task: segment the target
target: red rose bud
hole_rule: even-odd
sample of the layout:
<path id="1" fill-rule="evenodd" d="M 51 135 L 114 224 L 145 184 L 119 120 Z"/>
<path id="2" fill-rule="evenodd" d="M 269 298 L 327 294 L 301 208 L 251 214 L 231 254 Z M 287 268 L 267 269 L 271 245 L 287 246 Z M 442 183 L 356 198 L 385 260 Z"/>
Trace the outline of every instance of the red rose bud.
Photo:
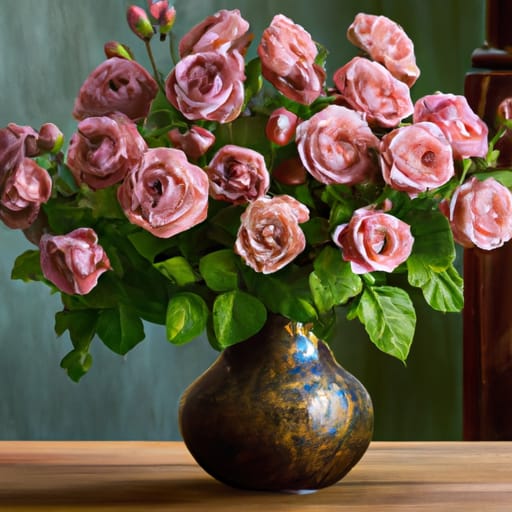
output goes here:
<path id="1" fill-rule="evenodd" d="M 168 0 L 159 0 L 155 1 L 151 0 L 148 0 L 148 6 L 152 17 L 158 21 L 160 34 L 164 35 L 168 33 L 172 28 L 174 24 L 176 16 L 176 12 L 174 7 L 169 7 Z"/>
<path id="2" fill-rule="evenodd" d="M 122 44 L 116 41 L 108 41 L 104 46 L 104 52 L 107 58 L 112 58 L 114 57 L 123 58 L 127 60 L 133 60 L 133 55 L 131 51 L 128 46 Z"/>
<path id="3" fill-rule="evenodd" d="M 134 33 L 140 38 L 145 41 L 149 41 L 154 35 L 154 30 L 152 25 L 147 15 L 145 10 L 140 7 L 131 5 L 127 10 L 127 21 L 129 26 Z"/>
<path id="4" fill-rule="evenodd" d="M 300 185 L 306 183 L 307 172 L 299 157 L 293 157 L 283 161 L 273 170 L 272 175 L 275 180 L 285 185 Z"/>
<path id="5" fill-rule="evenodd" d="M 61 149 L 63 145 L 64 139 L 63 133 L 60 130 L 55 124 L 51 123 L 46 123 L 41 126 L 39 132 L 39 136 L 37 142 L 38 147 L 43 151 L 46 151 L 52 153 L 58 153 Z"/>
<path id="6" fill-rule="evenodd" d="M 283 146 L 289 143 L 295 135 L 295 131 L 299 121 L 298 116 L 283 107 L 280 107 L 271 114 L 266 125 L 266 135 L 269 140 L 279 146 Z"/>

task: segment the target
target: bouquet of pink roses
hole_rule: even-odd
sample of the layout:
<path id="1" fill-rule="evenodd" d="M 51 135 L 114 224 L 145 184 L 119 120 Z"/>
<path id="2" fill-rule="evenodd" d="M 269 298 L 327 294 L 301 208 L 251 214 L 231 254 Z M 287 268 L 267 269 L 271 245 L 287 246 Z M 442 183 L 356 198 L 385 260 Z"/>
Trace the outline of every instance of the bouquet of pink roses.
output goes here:
<path id="1" fill-rule="evenodd" d="M 410 89 L 419 76 L 412 43 L 400 26 L 383 16 L 357 14 L 346 35 L 359 53 L 327 79 L 325 68 L 327 51 L 313 41 L 308 31 L 283 15 L 276 15 L 257 44 L 257 57 L 245 61 L 254 38 L 239 10 L 222 10 L 192 28 L 179 42 L 177 56 L 173 56 L 173 26 L 176 14 L 166 0 L 148 1 L 148 11 L 132 5 L 126 14 L 130 27 L 144 42 L 153 68 L 151 73 L 138 63 L 129 48 L 113 40 L 105 44 L 106 59 L 84 80 L 73 109 L 78 126 L 65 149 L 62 132 L 51 122 L 38 129 L 11 124 L 0 130 L 0 219 L 10 228 L 21 229 L 36 247 L 18 256 L 11 275 L 15 279 L 43 281 L 61 294 L 63 309 L 56 314 L 56 334 L 69 331 L 73 347 L 61 364 L 76 381 L 91 367 L 89 347 L 96 334 L 112 350 L 123 355 L 144 338 L 143 320 L 165 325 L 169 341 L 182 345 L 206 331 L 211 344 L 219 350 L 246 339 L 261 330 L 269 313 L 279 314 L 298 322 L 311 322 L 317 334 L 326 339 L 335 327 L 337 307 L 345 305 L 348 317 L 360 319 L 372 341 L 382 350 L 405 361 L 414 335 L 416 312 L 404 285 L 420 288 L 428 304 L 437 311 L 460 311 L 463 304 L 462 279 L 454 267 L 455 245 L 492 250 L 512 238 L 512 201 L 510 173 L 493 169 L 497 157 L 494 144 L 509 126 L 506 117 L 489 143 L 487 127 L 469 107 L 464 97 L 437 92 L 412 103 Z M 161 41 L 171 40 L 169 68 L 163 73 L 155 66 L 151 46 L 158 31 Z"/>

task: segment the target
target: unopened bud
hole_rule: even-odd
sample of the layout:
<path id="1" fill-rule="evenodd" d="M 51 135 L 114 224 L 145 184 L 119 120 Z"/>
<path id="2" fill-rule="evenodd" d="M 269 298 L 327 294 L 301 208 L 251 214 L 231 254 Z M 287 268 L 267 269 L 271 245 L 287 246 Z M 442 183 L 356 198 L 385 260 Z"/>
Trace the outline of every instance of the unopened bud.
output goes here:
<path id="1" fill-rule="evenodd" d="M 128 24 L 132 31 L 140 38 L 145 41 L 149 41 L 154 35 L 154 30 L 152 25 L 144 9 L 138 6 L 132 6 L 134 5 L 128 7 L 127 12 L 127 18 Z"/>
<path id="2" fill-rule="evenodd" d="M 165 37 L 166 34 L 170 32 L 174 24 L 176 16 L 176 12 L 173 6 L 169 7 L 168 0 L 159 0 L 155 1 L 151 0 L 148 0 L 148 6 L 152 17 L 158 22 L 159 26 L 159 31 L 161 35 Z"/>
<path id="3" fill-rule="evenodd" d="M 39 135 L 37 140 L 37 144 L 39 148 L 43 151 L 54 153 L 58 153 L 61 149 L 64 142 L 64 138 L 63 134 L 60 130 L 55 124 L 51 123 L 46 123 L 41 126 L 39 131 Z"/>
<path id="4" fill-rule="evenodd" d="M 134 60 L 133 55 L 129 47 L 116 41 L 108 41 L 104 46 L 104 52 L 107 58 L 111 58 L 115 57 L 122 58 L 128 60 Z"/>
<path id="5" fill-rule="evenodd" d="M 268 139 L 276 145 L 283 146 L 289 143 L 295 135 L 296 128 L 300 120 L 297 115 L 289 111 L 283 107 L 277 109 L 270 115 L 266 125 L 266 135 Z"/>

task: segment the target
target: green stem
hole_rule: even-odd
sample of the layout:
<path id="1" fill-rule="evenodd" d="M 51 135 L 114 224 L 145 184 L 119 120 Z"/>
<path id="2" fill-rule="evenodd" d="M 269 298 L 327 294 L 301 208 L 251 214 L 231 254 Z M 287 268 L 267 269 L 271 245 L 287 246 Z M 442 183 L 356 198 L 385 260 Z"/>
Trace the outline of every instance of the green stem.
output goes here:
<path id="1" fill-rule="evenodd" d="M 153 52 L 151 46 L 150 41 L 145 41 L 145 45 L 146 49 L 153 71 L 154 77 L 159 86 L 163 93 L 164 91 L 165 93 L 164 85 L 163 83 L 155 61 Z"/>

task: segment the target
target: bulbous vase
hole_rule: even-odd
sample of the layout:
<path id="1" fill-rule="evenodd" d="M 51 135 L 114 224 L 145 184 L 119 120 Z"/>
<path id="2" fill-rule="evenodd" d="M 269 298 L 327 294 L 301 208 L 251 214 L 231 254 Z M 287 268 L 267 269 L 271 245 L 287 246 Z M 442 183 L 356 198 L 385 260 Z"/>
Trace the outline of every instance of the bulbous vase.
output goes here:
<path id="1" fill-rule="evenodd" d="M 272 315 L 263 329 L 250 339 L 224 350 L 210 368 L 186 389 L 180 401 L 179 426 L 186 446 L 199 465 L 214 478 L 230 486 L 244 489 L 299 492 L 319 489 L 336 483 L 362 458 L 370 442 L 373 432 L 373 408 L 369 394 L 360 382 L 337 363 L 329 347 L 304 325 L 292 322 L 280 316 Z"/>

